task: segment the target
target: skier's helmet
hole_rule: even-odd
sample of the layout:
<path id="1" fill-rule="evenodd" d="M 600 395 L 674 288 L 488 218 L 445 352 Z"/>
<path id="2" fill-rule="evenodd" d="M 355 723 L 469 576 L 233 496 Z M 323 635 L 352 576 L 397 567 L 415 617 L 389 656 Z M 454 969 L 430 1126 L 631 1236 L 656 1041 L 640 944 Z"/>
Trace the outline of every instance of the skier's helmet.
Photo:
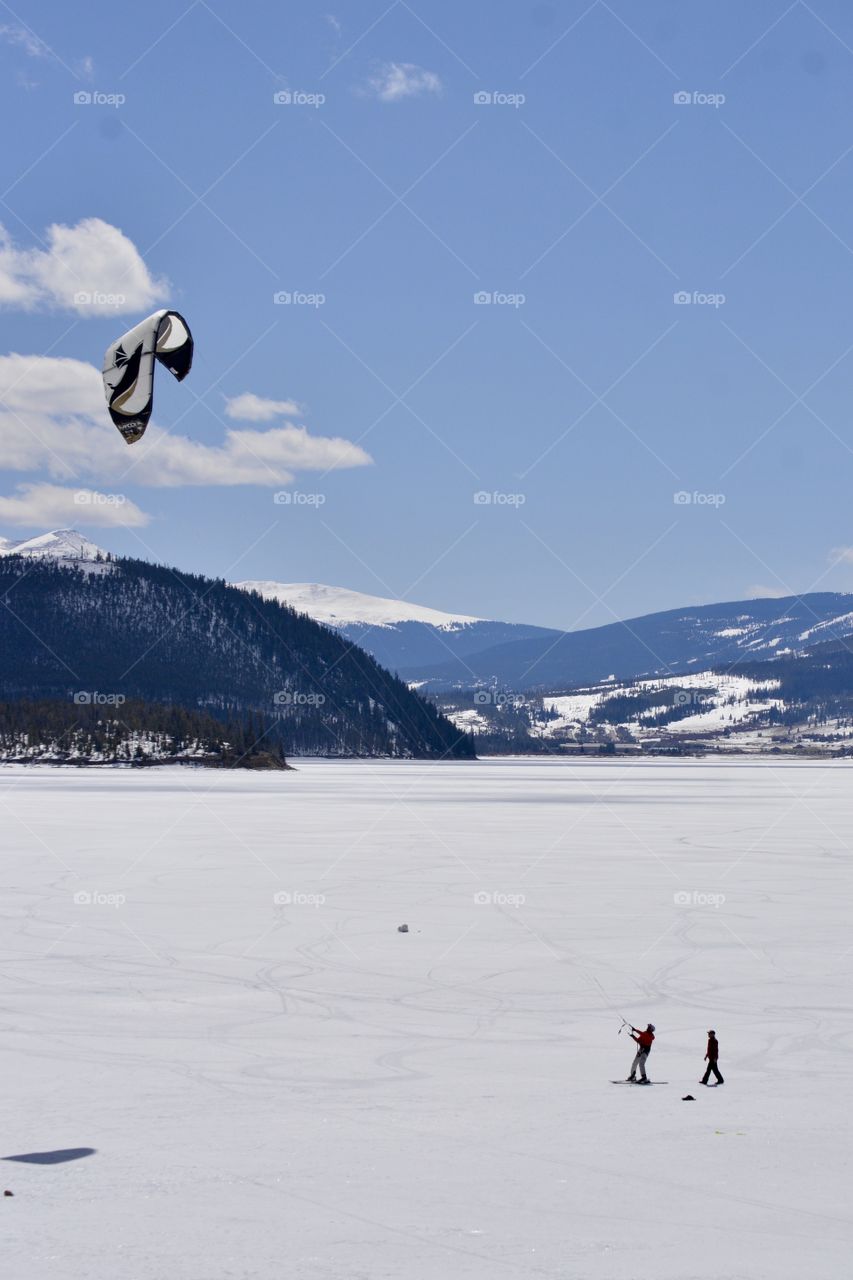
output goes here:
<path id="1" fill-rule="evenodd" d="M 715 1036 L 715 1030 L 711 1029 L 707 1032 L 709 1036 Z"/>
<path id="2" fill-rule="evenodd" d="M 654 1025 L 654 1024 L 649 1023 L 647 1029 L 653 1033 L 656 1029 Z"/>

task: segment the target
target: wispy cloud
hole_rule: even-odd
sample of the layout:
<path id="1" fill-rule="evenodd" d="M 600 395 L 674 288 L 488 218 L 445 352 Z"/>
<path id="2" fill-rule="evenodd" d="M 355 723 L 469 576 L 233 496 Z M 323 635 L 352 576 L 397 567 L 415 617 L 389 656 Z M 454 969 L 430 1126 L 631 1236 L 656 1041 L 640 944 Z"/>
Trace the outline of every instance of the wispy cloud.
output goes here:
<path id="1" fill-rule="evenodd" d="M 27 56 L 45 58 L 52 56 L 52 51 L 34 32 L 21 25 L 1 24 L 0 29 L 0 41 L 23 49 Z"/>
<path id="2" fill-rule="evenodd" d="M 250 391 L 231 398 L 226 398 L 225 407 L 225 414 L 234 420 L 260 422 L 269 421 L 280 416 L 291 417 L 300 415 L 304 410 L 293 400 L 276 400 L 260 397 Z"/>
<path id="3" fill-rule="evenodd" d="M 381 101 L 390 103 L 426 94 L 440 94 L 443 87 L 439 76 L 435 73 L 411 63 L 388 62 L 382 65 L 368 81 L 368 90 Z"/>
<path id="4" fill-rule="evenodd" d="M 130 467 L 133 484 L 154 487 L 252 485 L 269 487 L 291 483 L 296 472 L 345 469 L 370 465 L 372 459 L 361 447 L 343 438 L 312 435 L 305 426 L 290 424 L 265 429 L 226 429 L 220 444 L 200 443 L 152 424 L 132 451 L 122 444 L 106 413 L 100 372 L 90 365 L 78 360 L 16 354 L 0 358 L 0 468 L 19 471 L 46 471 L 54 480 L 67 481 L 81 479 L 119 483 Z"/>
<path id="5" fill-rule="evenodd" d="M 58 527 L 75 524 L 102 527 L 141 527 L 149 522 L 150 516 L 123 495 L 105 494 L 92 489 L 68 488 L 48 483 L 32 483 L 19 485 L 14 496 L 0 496 L 0 522 L 17 526 Z"/>
<path id="6" fill-rule="evenodd" d="M 756 599 L 779 599 L 788 597 L 794 594 L 793 590 L 788 589 L 783 586 L 769 586 L 762 584 L 753 584 L 747 587 L 747 598 Z"/>
<path id="7" fill-rule="evenodd" d="M 73 311 L 82 317 L 135 311 L 151 306 L 166 296 L 169 282 L 153 277 L 132 241 L 118 228 L 98 218 L 86 218 L 72 226 L 53 224 L 46 231 L 47 248 L 23 248 L 15 244 L 4 228 L 0 227 L 0 305 L 32 310 L 42 308 Z"/>

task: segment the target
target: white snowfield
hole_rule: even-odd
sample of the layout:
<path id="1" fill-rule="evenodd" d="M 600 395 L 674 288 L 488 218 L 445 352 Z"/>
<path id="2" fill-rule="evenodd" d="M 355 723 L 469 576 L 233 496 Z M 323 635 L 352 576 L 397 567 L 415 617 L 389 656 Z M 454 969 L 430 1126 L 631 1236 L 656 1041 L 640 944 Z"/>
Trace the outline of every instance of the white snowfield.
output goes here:
<path id="1" fill-rule="evenodd" d="M 31 538 L 15 541 L 4 537 L 0 539 L 0 555 L 23 555 L 36 558 L 76 561 L 92 561 L 107 556 L 104 551 L 84 535 L 74 530 L 62 529 L 38 535 Z"/>
<path id="2" fill-rule="evenodd" d="M 694 714 L 667 724 L 666 733 L 718 732 L 726 728 L 745 725 L 757 715 L 773 706 L 784 707 L 783 701 L 770 695 L 779 688 L 779 681 L 772 679 L 762 680 L 731 674 L 704 671 L 670 677 L 637 681 L 631 684 L 609 684 L 571 694 L 553 697 L 546 694 L 543 700 L 545 708 L 557 712 L 558 719 L 547 722 L 538 732 L 541 737 L 553 736 L 557 731 L 586 725 L 592 711 L 607 699 L 623 694 L 633 694 L 671 689 L 702 697 L 703 707 Z M 655 708 L 650 712 L 642 712 L 620 723 L 644 736 L 644 730 L 649 731 L 648 723 L 660 708 Z"/>
<path id="3" fill-rule="evenodd" d="M 853 1011 L 851 764 L 526 760 L 456 764 L 300 761 L 297 773 L 260 775 L 205 771 L 0 767 L 5 860 L 2 923 L 3 1157 L 93 1148 L 95 1153 L 59 1163 L 3 1163 L 4 1273 L 12 1280 L 355 1280 L 838 1280 L 850 1274 L 853 1239 L 850 1166 Z M 661 1088 L 610 1084 L 626 1075 L 633 1051 L 618 1014 L 658 1030 L 648 1069 Z M 708 1027 L 717 1029 L 725 1087 L 699 1086 Z"/>
<path id="4" fill-rule="evenodd" d="M 286 583 L 247 580 L 234 584 L 241 589 L 255 592 L 267 599 L 276 600 L 329 626 L 336 627 L 359 625 L 374 627 L 390 627 L 403 622 L 423 623 L 448 632 L 483 620 L 474 617 L 451 614 L 399 600 L 377 597 L 344 588 L 312 583 Z"/>

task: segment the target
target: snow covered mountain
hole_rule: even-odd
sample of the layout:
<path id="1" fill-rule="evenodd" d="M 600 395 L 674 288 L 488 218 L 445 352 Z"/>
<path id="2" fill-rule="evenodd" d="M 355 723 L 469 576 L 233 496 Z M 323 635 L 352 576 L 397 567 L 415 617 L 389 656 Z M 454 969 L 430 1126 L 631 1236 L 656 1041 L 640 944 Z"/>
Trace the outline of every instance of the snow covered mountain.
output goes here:
<path id="1" fill-rule="evenodd" d="M 254 591 L 268 599 L 274 599 L 310 616 L 317 621 L 336 628 L 351 626 L 389 627 L 404 622 L 419 622 L 447 632 L 484 620 L 474 617 L 450 614 L 404 601 L 383 598 L 343 588 L 313 583 L 280 583 L 272 581 L 244 581 L 234 585 L 248 591 Z"/>
<path id="2" fill-rule="evenodd" d="M 68 529 L 59 529 L 27 539 L 16 541 L 0 537 L 0 555 L 16 554 L 31 557 L 53 559 L 63 561 L 95 561 L 107 558 L 108 553 L 77 531 Z"/>
<path id="3" fill-rule="evenodd" d="M 667 611 L 574 632 L 552 633 L 552 640 L 524 639 L 467 656 L 465 664 L 447 659 L 432 669 L 419 667 L 401 671 L 402 675 L 434 690 L 483 686 L 514 690 L 546 690 L 550 692 L 597 684 L 610 679 L 633 680 L 700 671 L 730 663 L 762 660 L 797 653 L 819 643 L 853 635 L 853 594 L 824 592 L 778 599 L 743 600 Z"/>
<path id="4" fill-rule="evenodd" d="M 448 613 L 404 601 L 373 596 L 342 588 L 312 583 L 281 583 L 273 581 L 244 581 L 234 584 L 240 588 L 287 605 L 332 628 L 350 642 L 366 650 L 384 666 L 394 671 L 406 668 L 414 684 L 420 668 L 451 660 L 465 670 L 467 656 L 512 641 L 556 639 L 560 633 L 539 627 L 493 621 L 466 615 Z"/>
<path id="5" fill-rule="evenodd" d="M 218 581 L 133 559 L 99 562 L 42 555 L 32 556 L 24 573 L 13 555 L 0 556 L 0 596 L 14 591 L 14 608 L 0 609 L 0 704 L 25 701 L 54 703 L 56 710 L 34 711 L 40 741 L 50 744 L 63 734 L 68 706 L 123 707 L 133 701 L 209 713 L 226 723 L 229 743 L 238 742 L 229 725 L 245 728 L 249 743 L 276 742 L 292 755 L 468 759 L 474 754 L 471 739 L 460 733 L 428 702 L 330 629 L 271 600 L 266 601 Z M 13 723 L 13 750 L 20 748 Z M 148 726 L 172 733 L 168 724 Z M 17 727 L 27 734 L 26 715 Z M 178 737 L 185 726 L 174 725 Z"/>

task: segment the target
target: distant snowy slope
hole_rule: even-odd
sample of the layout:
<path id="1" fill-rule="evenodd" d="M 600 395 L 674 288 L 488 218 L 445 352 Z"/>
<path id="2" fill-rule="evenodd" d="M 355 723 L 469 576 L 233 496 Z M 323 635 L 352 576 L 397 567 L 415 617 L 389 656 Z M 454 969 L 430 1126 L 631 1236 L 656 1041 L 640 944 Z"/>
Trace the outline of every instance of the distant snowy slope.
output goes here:
<path id="1" fill-rule="evenodd" d="M 447 657 L 432 670 L 413 665 L 401 674 L 434 690 L 495 685 L 504 689 L 544 689 L 550 692 L 595 685 L 613 676 L 619 680 L 660 677 L 732 663 L 796 653 L 818 640 L 838 640 L 853 633 L 853 595 L 827 592 L 779 599 L 744 600 L 672 610 L 560 635 L 550 641 L 523 639 L 469 656 L 464 665 Z"/>
<path id="2" fill-rule="evenodd" d="M 554 638 L 559 634 L 544 628 L 481 619 L 473 616 L 447 613 L 401 600 L 378 597 L 328 585 L 266 581 L 243 581 L 234 585 L 287 605 L 334 629 L 346 639 L 369 652 L 385 667 L 395 671 L 429 666 L 452 659 L 465 671 L 467 656 L 495 646 L 518 640 Z"/>
<path id="3" fill-rule="evenodd" d="M 106 558 L 109 554 L 78 531 L 67 529 L 59 529 L 19 541 L 0 538 L 0 555 L 16 554 L 32 557 L 62 560 L 93 561 Z"/>
<path id="4" fill-rule="evenodd" d="M 364 625 L 374 627 L 389 627 L 402 622 L 418 622 L 443 630 L 452 630 L 484 620 L 474 617 L 450 614 L 404 601 L 373 596 L 344 588 L 312 583 L 282 583 L 271 581 L 244 581 L 234 585 L 244 590 L 256 592 L 265 598 L 284 603 L 322 623 L 337 628 L 353 625 Z"/>

